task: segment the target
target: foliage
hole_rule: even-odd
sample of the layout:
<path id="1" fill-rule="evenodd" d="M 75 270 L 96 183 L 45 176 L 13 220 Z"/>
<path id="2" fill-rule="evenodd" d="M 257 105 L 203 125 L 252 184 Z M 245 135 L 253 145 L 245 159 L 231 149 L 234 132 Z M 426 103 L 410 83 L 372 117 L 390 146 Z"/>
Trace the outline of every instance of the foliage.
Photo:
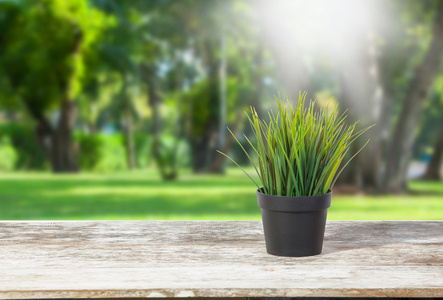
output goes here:
<path id="1" fill-rule="evenodd" d="M 168 169 L 176 169 L 176 171 L 183 167 L 189 167 L 190 163 L 190 159 L 189 146 L 184 140 L 178 139 L 172 135 L 164 134 L 160 136 L 159 143 L 159 159 Z"/>
<path id="2" fill-rule="evenodd" d="M 94 170 L 101 172 L 105 172 L 121 170 L 127 169 L 126 151 L 124 146 L 123 137 L 120 135 L 102 135 L 103 143 L 103 148 L 101 154 L 100 160 L 97 164 Z"/>
<path id="3" fill-rule="evenodd" d="M 347 127 L 344 122 L 346 115 L 338 115 L 336 105 L 331 112 L 327 109 L 316 109 L 314 101 L 307 105 L 305 103 L 306 93 L 300 94 L 298 104 L 295 110 L 290 106 L 288 99 L 286 107 L 283 99 L 276 99 L 278 106 L 278 111 L 276 116 L 272 111 L 269 115 L 269 124 L 260 119 L 255 109 L 251 107 L 251 114 L 252 118 L 248 115 L 253 132 L 257 142 L 255 146 L 246 138 L 258 157 L 258 167 L 246 150 L 245 153 L 250 159 L 262 184 L 263 193 L 271 195 L 290 196 L 309 196 L 325 194 L 332 189 L 335 181 L 347 163 L 339 170 L 341 164 L 349 150 L 352 143 L 370 127 L 354 132 L 357 122 Z M 355 155 L 347 161 L 349 162 Z"/>
<path id="4" fill-rule="evenodd" d="M 26 115 L 34 120 L 35 132 L 39 140 L 39 145 L 45 152 L 53 170 L 57 172 L 75 172 L 77 168 L 74 146 L 71 139 L 76 117 L 76 101 L 86 85 L 96 78 L 91 70 L 95 70 L 100 56 L 97 52 L 97 46 L 102 39 L 106 29 L 113 26 L 114 20 L 103 12 L 91 6 L 87 0 L 46 0 L 38 1 L 22 0 L 0 4 L 0 29 L 1 35 L 0 46 L 0 105 L 17 111 L 21 109 L 26 111 Z"/>
<path id="5" fill-rule="evenodd" d="M 136 132 L 134 135 L 134 145 L 135 149 L 137 166 L 140 168 L 145 168 L 150 165 L 152 157 L 152 137 L 149 135 L 145 133 L 140 132 Z"/>
<path id="6" fill-rule="evenodd" d="M 79 165 L 81 170 L 94 170 L 100 160 L 103 149 L 103 140 L 100 135 L 92 135 L 80 133 L 77 133 L 75 137 L 76 141 L 78 141 L 79 147 Z"/>
<path id="7" fill-rule="evenodd" d="M 203 135 L 208 126 L 209 120 L 216 118 L 218 114 L 218 108 L 215 106 L 210 104 L 211 97 L 217 97 L 217 90 L 212 87 L 208 82 L 208 80 L 203 80 L 193 86 L 184 96 L 184 101 L 187 105 L 188 110 L 187 113 L 190 117 L 191 122 L 191 126 L 189 134 L 192 138 L 197 138 Z"/>
<path id="8" fill-rule="evenodd" d="M 40 146 L 33 129 L 24 124 L 12 124 L 4 124 L 0 126 L 0 139 L 4 139 L 9 140 L 16 153 L 17 157 L 14 165 L 14 169 L 19 170 L 44 170 L 48 169 L 48 165 L 46 156 Z"/>
<path id="9" fill-rule="evenodd" d="M 20 99 L 41 110 L 52 108 L 66 96 L 72 98 L 78 95 L 81 90 L 82 83 L 87 73 L 87 68 L 97 57 L 95 46 L 105 27 L 112 25 L 112 20 L 99 10 L 91 8 L 89 4 L 83 0 L 68 1 L 58 0 L 45 0 L 39 2 L 39 5 L 31 5 L 33 1 L 17 1 L 17 3 L 9 3 L 3 4 L 7 10 L 16 12 L 8 14 L 11 18 L 2 30 L 2 40 L 5 47 L 1 48 L 0 70 L 4 72 L 1 84 L 19 93 L 14 97 L 3 97 L 4 101 Z"/>
<path id="10" fill-rule="evenodd" d="M 363 17 L 374 20 L 368 28 L 356 30 L 359 25 L 359 12 L 353 10 L 353 4 L 303 7 L 305 17 L 319 21 L 318 26 L 325 26 L 321 18 L 309 18 L 326 10 L 334 16 L 336 7 L 342 14 L 352 10 L 356 18 L 352 34 L 353 43 L 330 43 L 330 36 L 312 33 L 308 40 L 320 42 L 312 52 L 303 50 L 303 28 L 310 28 L 310 23 L 297 28 L 293 13 L 300 4 L 281 3 L 277 7 L 269 1 L 165 0 L 136 1 L 126 0 L 0 0 L 0 109 L 12 110 L 22 121 L 32 117 L 33 122 L 6 128 L 0 135 L 8 137 L 17 154 L 16 169 L 48 169 L 48 157 L 53 156 L 53 141 L 60 124 L 62 101 L 73 102 L 73 131 L 87 128 L 91 136 L 78 137 L 80 165 L 85 170 L 108 170 L 124 168 L 126 155 L 116 137 L 96 136 L 95 132 L 109 128 L 129 137 L 134 129 L 134 147 L 126 146 L 135 150 L 138 167 L 147 167 L 151 162 L 152 137 L 145 134 L 141 128 L 158 128 L 160 139 L 160 160 L 166 165 L 174 163 L 175 157 L 186 157 L 185 166 L 191 161 L 205 162 L 200 171 L 207 171 L 214 161 L 215 149 L 230 145 L 230 139 L 219 138 L 227 124 L 236 132 L 244 123 L 236 114 L 246 106 L 254 106 L 258 112 L 273 105 L 266 100 L 271 90 L 284 89 L 288 95 L 296 94 L 306 78 L 308 90 L 332 94 L 341 99 L 339 104 L 350 109 L 349 118 L 372 124 L 369 118 L 378 112 L 386 113 L 386 120 L 375 121 L 380 125 L 369 146 L 388 152 L 385 145 L 377 147 L 377 140 L 390 141 L 392 129 L 398 119 L 409 84 L 428 49 L 434 34 L 433 27 L 438 1 L 389 1 L 363 4 L 369 9 Z M 349 74 L 350 53 L 357 55 L 374 53 L 374 61 L 371 67 L 364 61 L 359 70 L 376 78 L 377 91 L 366 93 L 375 103 L 350 95 L 339 74 Z M 415 158 L 419 158 L 430 152 L 442 114 L 441 106 L 435 96 L 427 103 L 417 130 L 419 135 L 414 147 Z M 254 161 L 258 157 L 245 139 L 239 139 L 245 146 L 234 145 L 231 149 L 232 158 L 242 166 L 243 150 L 248 151 Z M 182 140 L 185 135 L 194 151 L 186 150 L 183 155 L 174 153 L 175 144 L 188 145 Z M 363 164 L 357 164 L 358 176 L 349 176 L 367 185 L 368 180 L 363 171 L 368 168 Z M 379 157 L 369 148 L 358 157 L 370 166 L 379 164 L 365 157 Z M 359 82 L 358 76 L 350 76 L 351 87 L 370 86 L 371 82 Z M 144 66 L 155 84 L 151 87 L 142 72 Z M 441 96 L 442 78 L 434 84 L 434 90 Z M 373 105 L 374 113 L 362 108 L 365 102 Z M 148 94 L 155 89 L 159 97 L 155 102 Z M 341 63 L 335 56 L 335 51 L 346 57 Z M 341 34 L 333 35 L 334 39 L 350 33 L 335 30 Z M 6 113 L 0 118 L 15 120 Z M 334 44 L 349 45 L 344 50 Z M 384 153 L 380 160 L 382 166 L 386 158 Z M 151 126 L 157 118 L 160 126 Z M 49 145 L 44 154 L 41 145 Z M 165 104 L 171 108 L 164 114 Z M 270 8 L 260 12 L 262 6 Z M 384 130 L 381 123 L 388 124 Z M 301 73 L 302 79 L 294 76 Z M 120 152 L 122 157 L 113 157 Z"/>
<path id="11" fill-rule="evenodd" d="M 13 147 L 9 138 L 4 136 L 0 140 L 0 171 L 10 171 L 14 170 L 16 161 L 18 156 L 17 153 Z"/>
<path id="12" fill-rule="evenodd" d="M 79 161 L 81 169 L 87 171 L 107 172 L 114 171 L 123 170 L 127 168 L 127 163 L 125 159 L 125 150 L 122 136 L 117 134 L 111 135 L 100 134 L 90 135 L 79 133 L 77 133 L 75 137 L 79 145 Z"/>

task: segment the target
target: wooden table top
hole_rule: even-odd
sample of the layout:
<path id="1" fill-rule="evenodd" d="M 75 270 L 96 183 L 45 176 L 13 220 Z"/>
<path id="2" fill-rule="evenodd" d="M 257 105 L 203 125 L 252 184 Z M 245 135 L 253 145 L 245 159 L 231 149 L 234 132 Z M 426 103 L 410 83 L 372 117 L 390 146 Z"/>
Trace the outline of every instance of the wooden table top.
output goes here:
<path id="1" fill-rule="evenodd" d="M 318 256 L 299 258 L 277 257 L 266 253 L 261 222 L 257 221 L 54 221 L 6 221 L 0 223 L 0 299 L 42 298 L 181 297 L 443 297 L 443 221 L 331 221 L 327 223 L 323 253 Z"/>

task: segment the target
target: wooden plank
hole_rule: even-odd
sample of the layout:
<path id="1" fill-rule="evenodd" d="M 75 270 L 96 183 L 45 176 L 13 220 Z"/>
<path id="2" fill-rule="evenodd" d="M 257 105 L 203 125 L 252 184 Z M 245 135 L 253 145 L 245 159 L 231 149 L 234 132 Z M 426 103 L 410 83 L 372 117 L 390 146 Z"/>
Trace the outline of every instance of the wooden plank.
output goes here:
<path id="1" fill-rule="evenodd" d="M 355 222 L 337 221 L 328 222 L 323 253 L 318 256 L 299 258 L 276 257 L 266 253 L 261 222 L 251 221 L 68 221 L 46 222 L 40 221 L 18 222 L 0 222 L 0 299 L 42 298 L 185 297 L 443 297 L 443 222 L 395 221 L 386 222 L 372 221 Z"/>

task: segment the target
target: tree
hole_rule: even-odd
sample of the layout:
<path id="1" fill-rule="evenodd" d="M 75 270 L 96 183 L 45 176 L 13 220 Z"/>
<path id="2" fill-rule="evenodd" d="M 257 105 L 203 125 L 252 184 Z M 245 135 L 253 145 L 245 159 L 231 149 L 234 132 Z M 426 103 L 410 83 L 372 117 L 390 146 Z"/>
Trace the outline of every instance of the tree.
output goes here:
<path id="1" fill-rule="evenodd" d="M 56 0 L 46 0 L 37 2 L 22 0 L 24 1 L 0 3 L 1 8 L 0 13 L 7 16 L 0 19 L 8 19 L 7 24 L 1 23 L 0 73 L 2 90 L 1 104 L 8 105 L 8 101 L 19 101 L 23 107 L 35 122 L 36 134 L 50 162 L 53 172 L 72 172 L 77 170 L 76 154 L 72 136 L 77 114 L 76 99 L 81 91 L 84 84 L 85 74 L 88 70 L 88 61 L 93 61 L 96 54 L 95 47 L 100 39 L 106 27 L 112 25 L 112 21 L 102 12 L 89 6 L 85 0 L 74 0 L 70 1 Z M 16 94 L 11 98 L 6 92 Z"/>
<path id="2" fill-rule="evenodd" d="M 384 191 L 392 193 L 398 193 L 403 192 L 406 188 L 406 183 L 407 169 L 412 152 L 412 147 L 415 137 L 415 130 L 423 105 L 429 94 L 431 88 L 441 69 L 443 60 L 443 1 L 438 1 L 437 4 L 435 20 L 432 39 L 422 63 L 416 68 L 413 78 L 408 87 L 400 114 L 392 136 L 392 140 L 387 157 L 386 176 L 384 180 Z"/>
<path id="3" fill-rule="evenodd" d="M 196 72 L 185 73 L 183 81 L 187 87 L 183 94 L 183 104 L 184 118 L 187 123 L 187 136 L 191 147 L 193 172 L 223 172 L 223 158 L 219 158 L 216 149 L 228 149 L 232 143 L 225 129 L 228 123 L 238 124 L 236 110 L 243 110 L 242 106 L 258 103 L 260 96 L 261 76 L 260 63 L 262 47 L 255 49 L 258 34 L 251 21 L 250 7 L 244 1 L 204 1 L 192 1 L 193 5 L 185 5 L 181 2 L 173 2 L 165 8 L 173 18 L 172 27 L 176 27 L 174 31 L 180 34 L 180 38 L 169 37 L 165 39 L 185 54 L 183 58 L 190 57 L 191 62 L 184 63 L 193 67 Z M 255 82 L 259 82 L 256 89 L 253 87 Z"/>
<path id="4" fill-rule="evenodd" d="M 377 125 L 364 134 L 367 139 L 359 139 L 352 149 L 352 155 L 364 145 L 369 138 L 370 142 L 345 170 L 339 181 L 346 184 L 353 184 L 364 190 L 373 192 L 380 189 L 384 155 L 385 141 L 389 135 L 390 127 L 389 120 L 392 116 L 393 94 L 393 87 L 392 82 L 405 73 L 408 57 L 398 53 L 407 53 L 402 47 L 405 25 L 400 20 L 398 12 L 403 8 L 393 1 L 381 3 L 377 1 L 369 2 L 361 2 L 347 1 L 344 8 L 358 15 L 358 19 L 352 24 L 354 28 L 345 30 L 336 36 L 332 47 L 333 53 L 334 68 L 338 78 L 339 92 L 339 101 L 342 111 L 348 110 L 348 125 L 358 121 L 358 128 Z M 338 25 L 341 29 L 345 27 L 340 20 Z M 349 41 L 354 42 L 349 46 Z"/>
<path id="5" fill-rule="evenodd" d="M 431 30 L 427 31 L 427 27 L 432 27 L 432 18 L 435 6 L 429 5 L 435 2 L 406 2 L 391 1 L 381 3 L 377 1 L 373 2 L 369 5 L 358 2 L 344 1 L 346 9 L 352 8 L 353 13 L 363 12 L 353 24 L 352 29 L 347 28 L 336 35 L 337 39 L 332 48 L 334 55 L 332 61 L 336 62 L 335 69 L 338 76 L 340 91 L 338 98 L 343 109 L 349 109 L 349 124 L 360 119 L 360 126 L 376 124 L 366 135 L 371 141 L 362 152 L 347 168 L 341 179 L 342 183 L 355 184 L 367 191 L 373 191 L 382 189 L 385 182 L 383 174 L 384 165 L 390 162 L 389 145 L 394 134 L 392 128 L 392 121 L 401 109 L 409 109 L 408 104 L 401 101 L 405 94 L 404 91 L 410 81 L 409 75 L 421 62 L 423 54 L 427 51 L 427 39 L 434 36 Z M 407 153 L 400 152 L 395 155 L 408 161 Z M 405 167 L 402 171 L 405 178 L 407 170 Z M 342 28 L 339 21 L 335 26 Z M 421 33 L 412 35 L 415 31 Z M 354 42 L 350 46 L 349 41 Z M 366 142 L 363 138 L 360 142 Z M 421 31 L 416 30 L 421 27 Z"/>
<path id="6" fill-rule="evenodd" d="M 161 137 L 168 129 L 170 123 L 175 122 L 178 129 L 173 131 L 177 143 L 185 132 L 191 147 L 193 170 L 197 172 L 221 172 L 223 159 L 219 160 L 215 149 L 224 149 L 231 144 L 229 138 L 223 142 L 223 136 L 227 122 L 238 124 L 235 110 L 243 105 L 257 102 L 260 97 L 260 88 L 254 89 L 254 84 L 261 85 L 261 72 L 251 57 L 261 59 L 253 50 L 253 44 L 247 41 L 246 36 L 257 36 L 248 22 L 249 18 L 244 18 L 247 8 L 242 1 L 230 1 L 226 2 L 193 0 L 191 4 L 178 1 L 151 1 L 132 4 L 143 17 L 141 24 L 134 26 L 133 21 L 137 14 L 123 14 L 131 16 L 131 22 L 126 18 L 133 32 L 138 32 L 137 39 L 138 49 L 130 55 L 132 61 L 137 62 L 142 80 L 141 86 L 152 109 L 151 129 L 153 140 L 153 153 L 161 174 L 166 179 L 174 178 L 174 154 L 165 150 L 161 142 Z M 176 120 L 166 120 L 160 114 L 166 98 L 174 100 L 181 116 Z M 227 58 L 225 65 L 226 72 L 225 83 L 220 80 L 223 52 Z M 224 104 L 222 100 L 222 86 L 228 87 Z M 224 52 L 220 49 L 223 45 L 222 41 L 226 41 Z M 223 108 L 228 112 L 223 118 Z M 127 44 L 123 40 L 118 45 Z M 220 11 L 227 12 L 220 16 Z M 236 13 L 232 12 L 234 5 Z M 134 56 L 143 58 L 137 60 Z"/>
<path id="7" fill-rule="evenodd" d="M 106 1 L 96 0 L 93 3 L 99 8 L 109 14 L 111 14 L 115 17 L 117 25 L 111 28 L 107 32 L 106 38 L 100 45 L 99 51 L 102 55 L 102 62 L 107 68 L 108 72 L 112 72 L 119 77 L 119 88 L 115 90 L 115 94 L 113 98 L 113 108 L 122 124 L 125 140 L 125 144 L 128 166 L 131 170 L 137 168 L 134 140 L 134 119 L 137 117 L 136 104 L 142 83 L 138 66 L 144 58 L 142 53 L 142 49 L 146 42 L 143 37 L 144 27 L 143 16 L 150 14 L 142 9 L 147 7 L 145 3 L 135 3 L 131 1 L 118 1 L 110 0 Z"/>

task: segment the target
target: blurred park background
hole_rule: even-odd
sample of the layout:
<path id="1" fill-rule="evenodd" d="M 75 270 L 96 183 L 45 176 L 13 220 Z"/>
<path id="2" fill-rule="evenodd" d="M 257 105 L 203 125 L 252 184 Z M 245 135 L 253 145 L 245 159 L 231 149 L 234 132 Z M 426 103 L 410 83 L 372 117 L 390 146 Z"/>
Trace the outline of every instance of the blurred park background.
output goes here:
<path id="1" fill-rule="evenodd" d="M 319 107 L 337 103 L 341 111 L 347 110 L 350 124 L 360 119 L 360 127 L 376 124 L 356 145 L 356 150 L 370 138 L 370 143 L 344 171 L 334 190 L 334 200 L 328 218 L 338 220 L 443 219 L 443 1 L 351 0 L 324 1 L 260 0 L 0 0 L 0 219 L 227 219 L 260 219 L 253 183 L 215 150 L 226 152 L 253 174 L 246 158 L 228 131 L 227 126 L 242 141 L 251 134 L 245 112 L 252 105 L 264 119 L 274 106 L 274 94 L 286 95 L 294 105 L 301 91 L 307 91 L 308 99 L 315 99 Z"/>

